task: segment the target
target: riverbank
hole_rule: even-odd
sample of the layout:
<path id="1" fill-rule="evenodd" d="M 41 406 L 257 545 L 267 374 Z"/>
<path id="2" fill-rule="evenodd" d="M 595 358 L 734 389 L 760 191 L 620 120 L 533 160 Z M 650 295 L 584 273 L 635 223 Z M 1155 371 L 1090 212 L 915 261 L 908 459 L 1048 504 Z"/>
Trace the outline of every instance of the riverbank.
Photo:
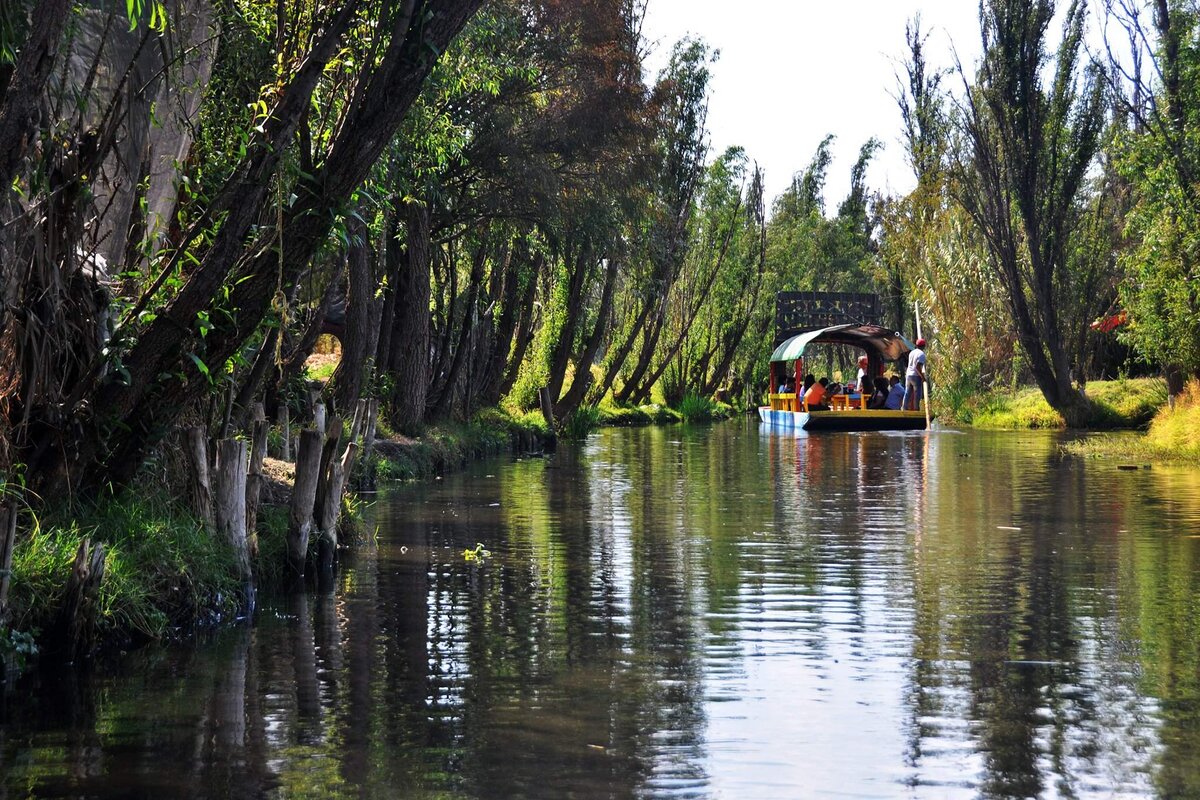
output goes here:
<path id="1" fill-rule="evenodd" d="M 149 641 L 174 637 L 233 618 L 245 604 L 235 554 L 224 538 L 215 535 L 189 511 L 169 468 L 149 468 L 137 491 L 129 491 L 82 506 L 64 507 L 48 503 L 22 517 L 25 530 L 14 546 L 8 627 L 0 627 L 0 663 L 18 667 L 54 640 L 67 593 L 67 578 L 83 541 L 104 546 L 104 572 L 95 601 L 94 628 L 89 638 L 100 646 L 125 648 Z M 540 452 L 549 430 L 537 415 L 511 415 L 495 409 L 479 413 L 469 424 L 432 427 L 419 440 L 389 434 L 375 440 L 370 460 L 364 464 L 359 483 L 365 485 L 432 477 L 462 468 L 473 460 L 506 452 Z M 285 576 L 288 509 L 295 466 L 279 459 L 267 458 L 263 466 L 267 481 L 256 519 L 257 547 L 252 566 L 260 592 L 278 590 Z M 362 518 L 362 501 L 351 492 L 343 500 L 340 541 L 354 541 Z"/>
<path id="2" fill-rule="evenodd" d="M 1025 387 L 1015 390 L 995 390 L 987 392 L 959 392 L 944 390 L 934 393 L 933 406 L 940 420 L 949 424 L 967 425 L 978 428 L 1002 430 L 1045 429 L 1065 429 L 1066 425 L 1061 415 L 1050 407 L 1037 387 Z M 1165 382 L 1157 377 L 1088 382 L 1085 392 L 1093 407 L 1086 426 L 1090 430 L 1145 429 L 1167 401 Z"/>
<path id="3" fill-rule="evenodd" d="M 1158 410 L 1145 433 L 1119 436 L 1103 435 L 1089 437 L 1066 444 L 1065 451 L 1082 457 L 1117 460 L 1128 463 L 1147 462 L 1178 463 L 1200 465 L 1200 381 L 1192 381 L 1177 398 L 1173 408 L 1163 406 Z"/>
<path id="4" fill-rule="evenodd" d="M 29 531 L 14 548 L 9 626 L 0 630 L 0 662 L 19 665 L 53 637 L 73 561 L 84 539 L 105 547 L 104 576 L 96 602 L 94 642 L 123 649 L 148 641 L 171 638 L 234 618 L 244 604 L 234 551 L 188 510 L 166 469 L 152 470 L 137 492 L 128 492 L 81 507 L 47 507 L 25 519 Z M 358 479 L 361 486 L 437 477 L 461 469 L 476 460 L 504 453 L 539 454 L 545 450 L 552 432 L 537 412 L 518 414 L 487 408 L 467 423 L 430 427 L 421 438 L 408 438 L 382 429 Z M 263 464 L 267 480 L 256 520 L 257 546 L 253 567 L 259 589 L 268 593 L 281 587 L 285 575 L 288 510 L 295 465 L 269 456 Z M 721 419 L 734 415 L 732 407 L 713 401 L 690 401 L 677 410 L 662 405 L 586 408 L 574 431 L 580 438 L 597 426 L 633 426 Z M 344 498 L 341 541 L 353 541 L 362 520 L 362 501 L 351 492 Z"/>

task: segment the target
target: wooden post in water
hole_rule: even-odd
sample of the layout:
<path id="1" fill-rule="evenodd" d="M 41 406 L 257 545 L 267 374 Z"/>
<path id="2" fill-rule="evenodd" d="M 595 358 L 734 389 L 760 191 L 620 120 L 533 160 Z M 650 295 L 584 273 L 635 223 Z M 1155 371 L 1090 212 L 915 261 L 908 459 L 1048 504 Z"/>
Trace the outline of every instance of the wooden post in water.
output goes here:
<path id="1" fill-rule="evenodd" d="M 334 416 L 329 419 L 318 472 L 319 476 L 314 515 L 318 537 L 318 562 L 321 569 L 326 569 L 332 565 L 333 550 L 336 546 L 336 531 L 333 535 L 332 545 L 329 539 L 330 533 L 325 521 L 331 518 L 335 527 L 340 505 L 342 476 L 336 474 L 337 453 L 343 436 L 344 424 L 340 417 Z M 333 494 L 336 488 L 337 494 Z"/>
<path id="2" fill-rule="evenodd" d="M 214 513 L 217 531 L 223 536 L 234 551 L 239 577 L 243 584 L 247 606 L 253 609 L 255 594 L 247 531 L 247 442 L 235 439 L 223 439 L 217 443 L 217 458 L 214 473 Z"/>
<path id="3" fill-rule="evenodd" d="M 304 430 L 301 435 L 297 452 L 293 493 L 290 507 L 287 552 L 289 568 L 294 578 L 303 575 L 309 540 L 314 525 L 313 514 L 320 474 L 320 467 L 324 437 L 317 430 Z"/>
<path id="4" fill-rule="evenodd" d="M 363 451 L 362 455 L 364 467 L 364 479 L 373 483 L 374 479 L 370 459 L 377 430 L 377 423 L 379 403 L 378 398 L 373 398 L 368 401 L 368 406 L 365 426 L 363 434 Z"/>
<path id="5" fill-rule="evenodd" d="M 325 433 L 327 425 L 326 414 L 326 407 L 324 403 L 316 402 L 313 407 L 313 424 L 315 429 L 321 433 Z"/>
<path id="6" fill-rule="evenodd" d="M 550 395 L 549 387 L 541 387 L 538 391 L 539 402 L 542 414 L 549 430 L 549 434 L 545 444 L 546 449 L 550 450 L 554 450 L 556 446 L 556 434 L 555 419 L 553 413 L 553 400 Z"/>
<path id="7" fill-rule="evenodd" d="M 96 614 L 96 603 L 105 569 L 105 549 L 99 542 L 93 546 L 89 538 L 84 538 L 79 545 L 67 583 L 63 601 L 51 638 L 51 648 L 63 654 L 69 663 L 88 654 L 94 645 Z"/>
<path id="8" fill-rule="evenodd" d="M 249 552 L 252 560 L 257 558 L 258 550 L 257 527 L 257 514 L 262 486 L 267 479 L 263 471 L 263 463 L 266 455 L 268 426 L 263 405 L 256 402 L 252 409 L 252 421 L 249 469 L 246 490 L 246 524 Z"/>

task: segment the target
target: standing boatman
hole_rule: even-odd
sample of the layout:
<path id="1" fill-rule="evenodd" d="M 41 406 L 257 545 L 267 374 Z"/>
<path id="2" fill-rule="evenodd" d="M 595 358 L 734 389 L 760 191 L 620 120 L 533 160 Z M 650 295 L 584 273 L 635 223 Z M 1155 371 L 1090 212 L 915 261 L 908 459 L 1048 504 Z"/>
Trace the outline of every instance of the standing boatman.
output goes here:
<path id="1" fill-rule="evenodd" d="M 907 410 L 919 410 L 923 386 L 926 379 L 925 371 L 926 361 L 926 355 L 924 351 L 926 339 L 918 337 L 915 343 L 917 347 L 909 353 L 908 362 L 905 378 L 905 389 L 902 407 Z M 910 407 L 910 396 L 913 400 Z"/>

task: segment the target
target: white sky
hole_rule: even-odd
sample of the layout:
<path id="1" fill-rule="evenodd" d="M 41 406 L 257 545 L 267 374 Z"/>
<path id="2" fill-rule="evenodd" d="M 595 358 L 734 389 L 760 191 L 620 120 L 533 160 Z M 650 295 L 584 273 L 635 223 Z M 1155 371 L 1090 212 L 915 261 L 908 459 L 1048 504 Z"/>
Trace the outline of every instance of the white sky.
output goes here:
<path id="1" fill-rule="evenodd" d="M 734 144 L 744 147 L 749 158 L 764 167 L 769 199 L 786 189 L 794 173 L 803 169 L 826 134 L 836 135 L 826 189 L 827 213 L 832 213 L 849 188 L 849 173 L 862 144 L 873 135 L 884 144 L 867 175 L 870 189 L 903 194 L 915 183 L 902 155 L 900 114 L 892 96 L 905 51 L 905 22 L 920 11 L 923 29 L 930 30 L 928 61 L 932 67 L 952 66 L 951 40 L 965 66 L 974 63 L 979 53 L 978 0 L 739 0 L 649 0 L 643 32 L 655 48 L 649 60 L 647 79 L 651 81 L 665 63 L 674 42 L 686 34 L 696 35 L 721 52 L 714 66 L 708 122 L 713 156 Z"/>

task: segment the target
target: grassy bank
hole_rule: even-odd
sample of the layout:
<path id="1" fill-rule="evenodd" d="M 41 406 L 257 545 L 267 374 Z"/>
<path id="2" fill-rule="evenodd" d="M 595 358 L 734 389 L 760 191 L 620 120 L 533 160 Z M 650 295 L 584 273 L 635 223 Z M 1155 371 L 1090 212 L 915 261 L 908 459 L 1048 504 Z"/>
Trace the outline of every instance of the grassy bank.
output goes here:
<path id="1" fill-rule="evenodd" d="M 1045 400 L 1037 387 L 1027 387 L 1013 391 L 994 391 L 978 393 L 948 391 L 935 393 L 933 408 L 943 422 L 992 429 L 1061 429 L 1066 427 L 1063 419 Z M 1103 430 L 1146 428 L 1166 401 L 1166 384 L 1158 378 L 1141 378 L 1089 382 L 1085 390 L 1093 408 L 1087 424 L 1088 429 Z"/>
<path id="2" fill-rule="evenodd" d="M 141 491 L 105 499 L 92 506 L 75 509 L 49 509 L 16 544 L 12 563 L 11 628 L 39 635 L 48 632 L 63 601 L 67 578 L 80 543 L 86 538 L 105 547 L 105 572 L 100 588 L 96 617 L 98 639 L 122 642 L 164 638 L 176 628 L 206 620 L 218 620 L 238 610 L 240 586 L 232 550 L 183 509 L 182 504 L 163 491 Z"/>
<path id="3" fill-rule="evenodd" d="M 231 548 L 188 512 L 181 498 L 160 479 L 158 486 L 145 486 L 85 507 L 44 507 L 35 518 L 28 514 L 22 524 L 30 531 L 19 538 L 14 553 L 8 630 L 0 630 L 0 661 L 13 657 L 15 645 L 46 634 L 55 623 L 75 554 L 85 538 L 106 547 L 105 568 L 96 614 L 97 640 L 122 646 L 170 637 L 200 624 L 216 623 L 231 617 L 241 607 L 240 585 Z M 475 459 L 507 452 L 542 451 L 549 432 L 539 413 L 515 414 L 488 408 L 466 424 L 434 426 L 416 440 L 381 432 L 368 467 L 379 482 L 434 477 L 460 468 Z M 269 592 L 283 581 L 291 474 L 291 465 L 268 458 L 267 472 L 272 479 L 258 514 L 258 555 L 254 568 L 260 590 Z M 694 402 L 677 411 L 659 405 L 628 409 L 610 406 L 588 410 L 578 422 L 583 435 L 597 424 L 630 425 L 674 423 L 689 419 L 716 419 L 732 414 L 732 408 L 711 402 Z M 361 501 L 348 494 L 342 518 L 349 532 L 361 517 Z"/>
<path id="4" fill-rule="evenodd" d="M 447 424 L 429 428 L 420 438 L 409 438 L 383 432 L 374 447 L 373 464 L 376 479 L 382 481 L 409 480 L 431 477 L 458 469 L 473 460 L 506 452 L 532 452 L 542 450 L 549 431 L 539 413 L 513 414 L 494 408 L 481 411 L 468 424 Z"/>
<path id="5" fill-rule="evenodd" d="M 707 398 L 689 395 L 680 402 L 678 408 L 672 408 L 663 404 L 656 403 L 640 406 L 618 406 L 606 399 L 598 408 L 600 425 L 614 427 L 630 427 L 679 423 L 684 422 L 707 422 L 731 418 L 738 412 L 730 405 Z"/>
<path id="6" fill-rule="evenodd" d="M 1200 464 L 1200 381 L 1192 381 L 1176 400 L 1174 409 L 1162 406 L 1154 416 L 1146 433 L 1132 436 L 1095 436 L 1070 443 L 1065 447 L 1067 451 L 1081 456 L 1135 462 L 1153 461 L 1158 462 Z"/>

